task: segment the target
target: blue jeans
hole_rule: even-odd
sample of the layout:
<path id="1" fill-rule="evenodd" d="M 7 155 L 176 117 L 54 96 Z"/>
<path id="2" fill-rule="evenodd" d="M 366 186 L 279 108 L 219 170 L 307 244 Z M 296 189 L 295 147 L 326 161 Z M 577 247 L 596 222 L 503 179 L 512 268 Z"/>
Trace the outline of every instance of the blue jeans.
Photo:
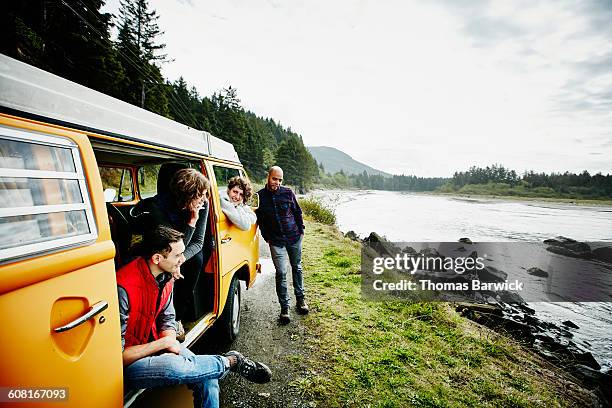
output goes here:
<path id="1" fill-rule="evenodd" d="M 276 279 L 276 291 L 281 308 L 289 308 L 289 300 L 286 275 L 287 263 L 291 265 L 294 293 L 297 299 L 304 299 L 304 291 L 301 260 L 303 234 L 297 242 L 291 245 L 281 246 L 276 246 L 270 243 L 269 245 L 273 262 L 276 270 L 275 281 Z"/>
<path id="2" fill-rule="evenodd" d="M 219 387 L 218 380 L 224 377 L 228 372 L 223 357 L 216 355 L 196 355 L 181 344 L 181 351 L 179 355 L 172 353 L 166 353 L 159 355 L 145 357 L 136 361 L 124 369 L 124 380 L 126 389 L 137 389 L 187 384 L 193 391 L 195 408 L 219 408 Z"/>

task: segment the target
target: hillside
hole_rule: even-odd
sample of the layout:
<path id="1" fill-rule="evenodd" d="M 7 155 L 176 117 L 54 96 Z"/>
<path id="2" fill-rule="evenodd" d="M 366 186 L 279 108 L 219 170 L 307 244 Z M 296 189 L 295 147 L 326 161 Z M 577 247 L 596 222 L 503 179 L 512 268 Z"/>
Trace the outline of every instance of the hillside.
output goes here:
<path id="1" fill-rule="evenodd" d="M 327 173 L 333 174 L 341 170 L 343 170 L 345 174 L 361 174 L 365 170 L 368 175 L 381 175 L 387 177 L 391 177 L 391 175 L 382 171 L 373 168 L 367 165 L 355 160 L 347 154 L 335 148 L 324 146 L 308 146 L 307 149 L 318 163 L 323 163 L 324 168 Z"/>

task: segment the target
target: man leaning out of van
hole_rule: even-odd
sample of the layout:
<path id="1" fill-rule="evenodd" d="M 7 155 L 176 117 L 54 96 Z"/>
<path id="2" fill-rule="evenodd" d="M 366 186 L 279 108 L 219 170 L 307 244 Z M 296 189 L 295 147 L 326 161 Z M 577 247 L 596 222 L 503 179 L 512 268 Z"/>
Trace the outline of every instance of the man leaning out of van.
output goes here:
<path id="1" fill-rule="evenodd" d="M 194 400 L 194 407 L 219 407 L 219 380 L 231 370 L 256 383 L 265 383 L 271 380 L 271 371 L 265 364 L 251 360 L 236 351 L 231 351 L 223 355 L 196 355 L 176 340 L 173 292 L 174 276 L 180 275 L 180 268 L 185 260 L 184 251 L 183 234 L 169 227 L 161 226 L 145 234 L 143 242 L 143 256 L 137 258 L 120 269 L 117 275 L 125 386 L 129 389 L 137 389 L 186 384 L 193 390 Z"/>

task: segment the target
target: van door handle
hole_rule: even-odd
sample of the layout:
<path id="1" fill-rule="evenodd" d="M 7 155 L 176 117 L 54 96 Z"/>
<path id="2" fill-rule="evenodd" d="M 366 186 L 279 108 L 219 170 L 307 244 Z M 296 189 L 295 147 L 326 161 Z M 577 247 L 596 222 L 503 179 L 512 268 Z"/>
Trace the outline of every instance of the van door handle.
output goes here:
<path id="1" fill-rule="evenodd" d="M 221 239 L 221 243 L 224 244 L 229 242 L 233 239 L 229 236 L 227 236 Z"/>
<path id="2" fill-rule="evenodd" d="M 108 308 L 108 302 L 104 301 L 100 301 L 91 306 L 88 312 L 69 323 L 63 326 L 55 328 L 53 332 L 59 333 L 67 331 L 76 327 L 84 323 L 94 316 L 100 313 Z"/>

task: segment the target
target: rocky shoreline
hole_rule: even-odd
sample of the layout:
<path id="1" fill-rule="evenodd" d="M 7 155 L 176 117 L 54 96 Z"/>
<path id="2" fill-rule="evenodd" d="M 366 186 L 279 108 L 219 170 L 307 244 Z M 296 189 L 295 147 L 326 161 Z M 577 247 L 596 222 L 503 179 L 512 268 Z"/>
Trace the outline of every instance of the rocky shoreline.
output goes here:
<path id="1" fill-rule="evenodd" d="M 612 405 L 612 373 L 608 370 L 604 372 L 590 351 L 572 341 L 573 335 L 572 331 L 580 328 L 573 322 L 568 320 L 559 325 L 536 318 L 536 313 L 517 293 L 506 291 L 471 291 L 462 294 L 463 300 L 453 302 L 455 309 L 464 317 L 511 337 L 578 379 L 586 388 L 598 393 L 606 405 Z M 547 251 L 569 257 L 594 260 L 612 264 L 612 247 L 607 247 L 591 250 L 588 244 L 563 237 L 543 241 Z M 438 282 L 466 282 L 474 278 L 488 282 L 503 282 L 507 277 L 507 273 L 487 265 L 483 270 L 471 272 L 460 275 L 443 271 L 427 271 L 427 277 Z M 428 248 L 418 253 L 412 248 L 399 249 L 378 234 L 372 233 L 362 241 L 352 230 L 344 234 L 348 238 L 366 243 L 380 255 L 393 256 L 398 253 L 409 253 L 413 255 L 440 256 L 435 249 Z M 527 270 L 528 274 L 540 277 L 548 277 L 548 272 L 535 267 Z M 459 242 L 468 245 L 472 243 L 468 238 L 461 238 Z M 476 257 L 477 253 L 471 253 L 470 257 Z M 416 278 L 420 277 L 417 271 Z"/>

